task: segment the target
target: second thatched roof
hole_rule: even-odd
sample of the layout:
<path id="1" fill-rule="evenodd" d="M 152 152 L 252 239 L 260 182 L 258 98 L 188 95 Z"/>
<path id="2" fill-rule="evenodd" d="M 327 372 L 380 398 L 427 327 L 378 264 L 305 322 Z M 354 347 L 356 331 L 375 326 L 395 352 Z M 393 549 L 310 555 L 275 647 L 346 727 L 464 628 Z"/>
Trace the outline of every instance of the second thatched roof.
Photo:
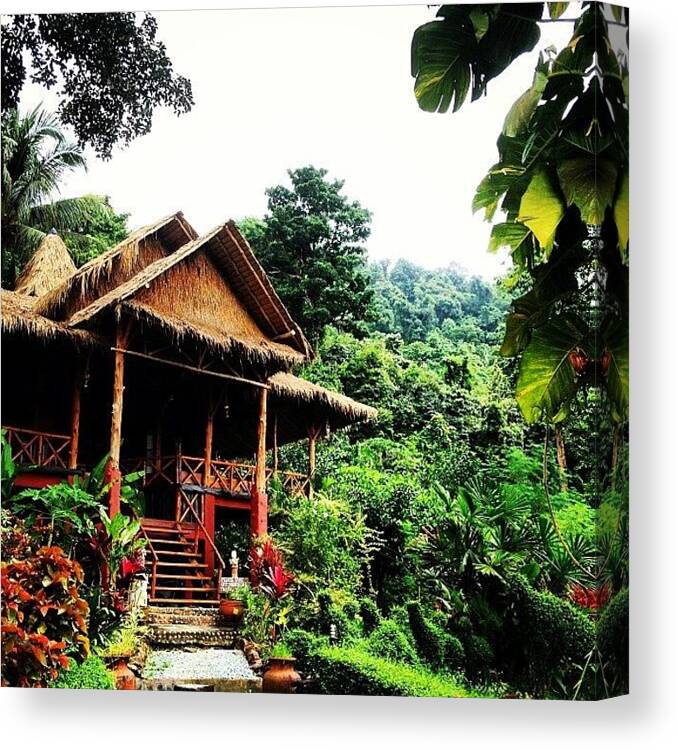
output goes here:
<path id="1" fill-rule="evenodd" d="M 89 349 L 103 347 L 103 342 L 98 337 L 88 331 L 69 328 L 62 323 L 51 320 L 37 313 L 34 308 L 34 298 L 11 291 L 2 289 L 0 293 L 0 312 L 2 332 L 3 336 L 27 337 L 43 344 L 57 343 L 81 349 Z"/>
<path id="2" fill-rule="evenodd" d="M 339 393 L 310 382 L 302 378 L 286 373 L 280 372 L 269 378 L 268 382 L 271 399 L 271 414 L 277 414 L 278 441 L 280 445 L 307 437 L 311 427 L 333 431 L 355 424 L 372 421 L 377 417 L 377 410 Z"/>
<path id="3" fill-rule="evenodd" d="M 76 268 L 69 251 L 62 239 L 55 233 L 50 233 L 44 237 L 17 280 L 15 287 L 15 291 L 20 294 L 36 298 L 46 294 L 64 282 L 75 273 Z"/>

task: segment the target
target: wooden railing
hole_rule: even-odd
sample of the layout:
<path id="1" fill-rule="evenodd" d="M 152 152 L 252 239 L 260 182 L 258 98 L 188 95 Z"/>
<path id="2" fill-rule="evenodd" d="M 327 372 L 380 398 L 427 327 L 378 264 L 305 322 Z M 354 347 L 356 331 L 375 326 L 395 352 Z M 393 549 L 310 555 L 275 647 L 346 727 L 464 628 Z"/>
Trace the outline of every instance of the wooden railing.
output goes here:
<path id="1" fill-rule="evenodd" d="M 189 485 L 220 491 L 233 495 L 250 495 L 255 481 L 255 465 L 213 458 L 210 463 L 210 476 L 205 480 L 205 461 L 203 457 L 178 455 L 149 458 L 123 460 L 122 465 L 125 472 L 144 471 L 144 485 L 149 486 L 156 482 L 162 482 L 170 484 Z M 276 476 L 286 491 L 293 496 L 307 494 L 310 487 L 310 480 L 308 475 L 299 472 L 279 471 Z M 267 483 L 273 478 L 274 471 L 268 466 L 266 472 Z"/>
<path id="2" fill-rule="evenodd" d="M 6 433 L 6 438 L 10 446 L 14 462 L 19 465 L 28 465 L 43 468 L 68 469 L 69 455 L 71 444 L 71 436 L 44 432 L 7 426 L 2 428 Z"/>

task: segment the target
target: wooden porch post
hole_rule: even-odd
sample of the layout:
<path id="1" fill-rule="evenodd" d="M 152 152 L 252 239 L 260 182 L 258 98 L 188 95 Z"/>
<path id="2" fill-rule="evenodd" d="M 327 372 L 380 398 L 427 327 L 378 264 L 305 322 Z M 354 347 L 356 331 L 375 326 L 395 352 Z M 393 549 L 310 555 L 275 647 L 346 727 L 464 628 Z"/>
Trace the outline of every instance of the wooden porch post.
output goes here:
<path id="1" fill-rule="evenodd" d="M 317 440 L 321 432 L 321 428 L 311 424 L 308 429 L 308 466 L 309 488 L 309 497 L 313 497 L 313 487 L 316 468 L 316 454 Z"/>
<path id="2" fill-rule="evenodd" d="M 211 390 L 207 402 L 206 426 L 205 433 L 203 479 L 203 487 L 208 488 L 211 484 L 211 458 L 213 450 L 214 418 L 216 401 Z M 205 541 L 205 562 L 208 566 L 207 573 L 211 574 L 214 569 L 215 558 L 214 551 L 210 541 L 214 542 L 215 530 L 215 495 L 207 493 L 204 497 L 204 523 L 206 534 L 211 538 Z"/>
<path id="3" fill-rule="evenodd" d="M 71 442 L 69 454 L 68 468 L 73 470 L 77 468 L 79 444 L 81 406 L 81 395 L 83 383 L 86 371 L 86 365 L 80 364 L 77 368 L 74 379 L 71 404 Z"/>
<path id="4" fill-rule="evenodd" d="M 253 536 L 257 537 L 267 533 L 267 505 L 266 482 L 266 433 L 267 411 L 267 388 L 261 388 L 259 398 L 259 414 L 257 434 L 257 448 L 254 486 L 252 492 L 251 523 L 251 532 Z"/>
<path id="5" fill-rule="evenodd" d="M 123 350 L 126 346 L 129 338 L 130 326 L 124 327 L 118 310 L 116 310 L 116 335 L 114 359 L 112 410 L 109 457 L 106 474 L 106 481 L 112 485 L 109 494 L 109 514 L 111 518 L 120 512 L 120 482 L 121 478 L 120 465 L 120 453 L 122 437 L 123 400 L 124 386 L 124 354 Z"/>
<path id="6" fill-rule="evenodd" d="M 273 420 L 273 474 L 277 479 L 279 468 L 278 443 L 278 416 L 276 411 Z"/>

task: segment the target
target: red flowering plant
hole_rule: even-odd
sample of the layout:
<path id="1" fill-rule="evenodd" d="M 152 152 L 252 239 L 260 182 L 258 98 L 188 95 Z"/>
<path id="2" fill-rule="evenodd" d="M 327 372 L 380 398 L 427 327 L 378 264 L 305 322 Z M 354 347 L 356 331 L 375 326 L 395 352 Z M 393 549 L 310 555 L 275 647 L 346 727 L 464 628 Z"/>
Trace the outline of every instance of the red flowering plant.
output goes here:
<path id="1" fill-rule="evenodd" d="M 568 591 L 569 598 L 576 604 L 584 608 L 595 612 L 603 608 L 610 598 L 611 593 L 610 586 L 606 584 L 588 587 L 578 583 L 571 585 Z"/>
<path id="2" fill-rule="evenodd" d="M 289 594 L 295 579 L 293 574 L 285 568 L 283 553 L 268 535 L 255 542 L 250 551 L 250 568 L 253 584 L 257 586 L 273 600 L 278 601 Z"/>
<path id="3" fill-rule="evenodd" d="M 88 603 L 80 597 L 78 589 L 83 580 L 82 568 L 77 562 L 65 556 L 59 547 L 41 547 L 36 553 L 25 558 L 1 564 L 2 603 L 1 608 L 1 639 L 2 647 L 1 666 L 3 686 L 34 687 L 46 687 L 69 663 L 67 655 L 85 657 L 89 652 L 89 642 L 87 629 Z"/>

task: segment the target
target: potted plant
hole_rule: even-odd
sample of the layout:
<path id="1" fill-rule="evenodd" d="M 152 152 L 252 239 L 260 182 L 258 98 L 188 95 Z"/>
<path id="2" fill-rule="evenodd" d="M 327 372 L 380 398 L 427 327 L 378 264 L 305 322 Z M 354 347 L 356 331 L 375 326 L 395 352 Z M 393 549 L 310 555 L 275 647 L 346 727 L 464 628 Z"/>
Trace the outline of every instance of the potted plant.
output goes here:
<path id="1" fill-rule="evenodd" d="M 263 692 L 274 693 L 294 693 L 302 679 L 294 668 L 296 661 L 291 652 L 284 644 L 278 643 L 272 648 L 267 664 L 267 668 L 263 676 L 262 685 Z"/>
<path id="2" fill-rule="evenodd" d="M 116 690 L 135 690 L 137 686 L 137 679 L 134 673 L 129 668 L 129 662 L 138 650 L 138 641 L 134 627 L 126 627 L 119 631 L 117 638 L 106 647 L 101 656 L 110 664 L 115 681 Z"/>
<path id="3" fill-rule="evenodd" d="M 222 616 L 228 623 L 235 625 L 239 625 L 242 621 L 247 604 L 247 599 L 249 592 L 248 587 L 243 585 L 231 589 L 223 593 L 220 599 L 219 605 L 219 609 Z"/>

